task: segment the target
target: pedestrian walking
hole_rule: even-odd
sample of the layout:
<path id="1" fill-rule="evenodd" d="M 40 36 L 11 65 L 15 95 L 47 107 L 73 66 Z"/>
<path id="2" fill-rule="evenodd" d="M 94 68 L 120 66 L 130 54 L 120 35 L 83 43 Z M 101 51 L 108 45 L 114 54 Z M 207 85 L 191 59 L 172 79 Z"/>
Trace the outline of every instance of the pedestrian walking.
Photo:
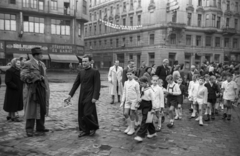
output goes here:
<path id="1" fill-rule="evenodd" d="M 122 83 L 122 78 L 123 68 L 119 66 L 119 62 L 117 59 L 114 66 L 110 67 L 108 75 L 108 80 L 110 84 L 110 92 L 112 100 L 110 104 L 114 104 L 115 97 L 119 98 L 118 99 L 119 104 L 120 102 L 120 98 L 122 94 L 122 88 L 123 90 Z"/>
<path id="2" fill-rule="evenodd" d="M 84 69 L 79 72 L 70 92 L 68 97 L 67 100 L 71 100 L 75 93 L 80 84 L 81 85 L 80 90 L 78 105 L 78 118 L 79 130 L 81 131 L 78 137 L 81 137 L 89 135 L 91 136 L 95 135 L 96 130 L 99 129 L 98 116 L 97 118 L 96 102 L 99 98 L 100 94 L 100 86 L 101 88 L 100 79 L 100 74 L 98 70 L 92 68 L 91 65 L 92 57 L 89 55 L 84 55 L 82 59 L 82 64 Z"/>
<path id="3" fill-rule="evenodd" d="M 140 98 L 140 87 L 138 82 L 136 80 L 135 82 L 134 76 L 135 76 L 133 72 L 134 72 L 132 68 L 127 71 L 127 75 L 128 81 L 125 82 L 123 90 L 122 102 L 120 106 L 121 108 L 123 105 L 124 109 L 124 115 L 126 120 L 127 120 L 128 125 L 127 129 L 123 132 L 129 135 L 133 135 L 135 131 L 134 126 L 135 128 L 135 121 L 137 108 L 136 107 Z"/>
<path id="4" fill-rule="evenodd" d="M 21 72 L 21 78 L 23 82 L 27 84 L 27 100 L 25 109 L 26 129 L 26 133 L 28 137 L 32 137 L 34 135 L 41 136 L 45 134 L 45 132 L 50 132 L 48 131 L 50 130 L 45 128 L 45 116 L 47 111 L 46 108 L 46 91 L 47 89 L 45 81 L 46 75 L 46 71 L 43 69 L 46 69 L 45 64 L 41 61 L 42 57 L 42 52 L 41 48 L 36 47 L 31 49 L 32 55 L 33 56 L 30 60 L 25 62 Z M 34 133 L 34 126 L 36 122 L 36 133 Z"/>
<path id="5" fill-rule="evenodd" d="M 209 80 L 205 85 L 206 89 L 207 87 L 208 93 L 208 101 L 206 109 L 207 111 L 207 115 L 205 121 L 210 121 L 210 118 L 214 120 L 215 118 L 215 107 L 216 107 L 215 105 L 217 100 L 217 96 L 220 92 L 220 89 L 216 83 L 216 78 L 215 76 L 211 76 L 209 79 Z"/>
<path id="6" fill-rule="evenodd" d="M 152 67 L 148 67 L 145 69 L 145 73 L 142 75 L 148 79 L 148 83 L 151 84 L 152 76 L 151 71 L 152 73 Z"/>
<path id="7" fill-rule="evenodd" d="M 6 91 L 5 96 L 3 109 L 10 114 L 7 116 L 7 120 L 10 120 L 16 122 L 20 122 L 20 121 L 15 115 L 16 112 L 19 111 L 23 110 L 23 83 L 20 78 L 20 69 L 21 67 L 20 60 L 15 58 L 11 61 L 11 68 L 6 71 L 5 79 L 6 87 Z"/>
<path id="8" fill-rule="evenodd" d="M 152 118 L 151 121 L 147 122 L 148 115 L 149 113 L 153 115 L 155 113 L 156 109 L 156 104 L 154 103 L 155 99 L 154 91 L 150 86 L 149 88 L 148 79 L 145 77 L 141 77 L 139 81 L 142 88 L 141 92 L 140 105 L 139 109 L 143 110 L 142 111 L 142 120 L 141 125 L 136 137 L 134 139 L 139 142 L 142 142 L 144 137 L 145 137 L 147 133 L 147 136 L 147 138 L 152 138 L 157 136 L 153 122 Z"/>
<path id="9" fill-rule="evenodd" d="M 196 96 L 196 100 L 195 105 L 198 105 L 198 111 L 199 109 L 198 118 L 196 118 L 196 121 L 199 121 L 199 125 L 202 126 L 203 126 L 203 113 L 204 105 L 207 105 L 208 97 L 208 91 L 206 87 L 205 88 L 204 83 L 205 81 L 203 76 L 199 78 L 199 83 Z"/>
<path id="10" fill-rule="evenodd" d="M 173 77 L 174 76 L 170 75 L 168 76 L 167 76 L 166 80 L 168 84 L 167 87 L 167 104 L 169 108 L 169 115 L 170 121 L 168 125 L 166 125 L 170 128 L 172 128 L 174 125 L 174 114 L 176 107 L 177 109 L 178 101 L 178 96 L 181 95 L 181 91 L 178 84 L 173 81 Z"/>
<path id="11" fill-rule="evenodd" d="M 181 91 L 181 93 L 178 97 L 178 104 L 176 109 L 175 110 L 175 115 L 176 113 L 175 120 L 183 119 L 182 118 L 182 113 L 183 115 L 182 111 L 183 107 L 182 108 L 184 98 L 186 95 L 186 91 L 187 91 L 186 87 L 183 83 L 183 79 L 181 77 L 177 79 L 177 82 Z"/>
<path id="12" fill-rule="evenodd" d="M 227 76 L 227 80 L 223 83 L 221 88 L 223 93 L 224 105 L 224 110 L 223 119 L 231 120 L 232 108 L 232 104 L 238 99 L 237 86 L 236 82 L 233 81 L 232 78 L 233 77 L 231 73 L 228 73 Z"/>
<path id="13" fill-rule="evenodd" d="M 154 93 L 154 99 L 153 103 L 154 102 L 156 106 L 156 115 L 158 119 L 158 124 L 156 130 L 157 132 L 161 131 L 162 127 L 162 118 L 164 115 L 164 97 L 165 99 L 164 94 L 162 87 L 161 87 L 158 85 L 159 81 L 159 77 L 156 75 L 155 74 L 152 78 L 152 83 L 151 88 L 153 89 Z"/>
<path id="14" fill-rule="evenodd" d="M 155 73 L 158 77 L 164 81 L 163 86 L 165 89 L 167 87 L 167 83 L 166 78 L 169 74 L 170 76 L 170 70 L 168 66 L 169 62 L 169 60 L 168 59 L 164 59 L 163 61 L 163 65 L 157 67 L 156 73 Z"/>

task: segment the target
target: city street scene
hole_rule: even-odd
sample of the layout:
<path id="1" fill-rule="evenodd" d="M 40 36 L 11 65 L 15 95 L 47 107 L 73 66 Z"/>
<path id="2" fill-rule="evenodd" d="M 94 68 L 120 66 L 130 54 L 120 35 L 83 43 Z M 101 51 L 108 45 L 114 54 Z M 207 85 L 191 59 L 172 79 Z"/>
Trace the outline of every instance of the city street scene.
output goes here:
<path id="1" fill-rule="evenodd" d="M 0 156 L 178 156 L 240 156 L 240 4 L 240 0 L 0 0 Z"/>

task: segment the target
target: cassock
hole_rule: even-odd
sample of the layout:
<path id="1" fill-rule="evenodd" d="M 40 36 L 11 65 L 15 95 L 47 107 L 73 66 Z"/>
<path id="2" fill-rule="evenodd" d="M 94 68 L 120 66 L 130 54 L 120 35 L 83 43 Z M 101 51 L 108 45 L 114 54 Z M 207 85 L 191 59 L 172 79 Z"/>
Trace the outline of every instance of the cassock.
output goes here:
<path id="1" fill-rule="evenodd" d="M 100 75 L 99 71 L 92 68 L 88 68 L 88 69 L 81 70 L 78 74 L 78 75 L 69 94 L 72 98 L 79 85 L 81 84 L 78 105 L 78 116 L 79 130 L 81 130 L 85 132 L 87 132 L 91 130 L 95 130 L 99 129 L 98 120 L 95 103 L 92 103 L 92 99 L 98 100 L 100 95 Z"/>

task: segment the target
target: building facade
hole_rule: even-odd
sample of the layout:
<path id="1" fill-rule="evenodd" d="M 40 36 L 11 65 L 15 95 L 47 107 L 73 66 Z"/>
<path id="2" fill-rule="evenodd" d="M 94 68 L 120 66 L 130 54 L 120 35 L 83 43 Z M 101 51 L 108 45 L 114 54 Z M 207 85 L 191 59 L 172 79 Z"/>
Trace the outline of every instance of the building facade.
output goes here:
<path id="1" fill-rule="evenodd" d="M 150 66 L 154 64 L 160 65 L 163 59 L 168 58 L 171 65 L 176 62 L 185 64 L 185 68 L 189 69 L 192 64 L 198 65 L 205 61 L 222 63 L 232 61 L 240 61 L 240 0 L 178 0 L 178 4 L 172 0 L 91 0 L 89 5 L 89 22 L 85 24 L 85 52 L 93 54 L 96 67 L 101 68 L 107 68 L 111 66 L 114 60 L 119 60 L 122 66 L 127 66 L 128 60 L 133 59 L 139 68 L 141 61 L 145 61 Z M 143 25 L 135 30 L 125 30 L 112 28 L 99 20 L 99 19 L 118 25 L 134 26 Z"/>
<path id="2" fill-rule="evenodd" d="M 82 55 L 84 51 L 84 23 L 88 22 L 88 6 L 87 0 L 0 0 L 0 57 L 1 65 L 4 65 L 14 57 L 26 56 L 31 53 L 31 48 L 37 46 L 42 48 L 44 53 L 43 58 L 48 67 L 53 68 L 68 68 L 69 63 L 78 63 L 77 55 Z"/>

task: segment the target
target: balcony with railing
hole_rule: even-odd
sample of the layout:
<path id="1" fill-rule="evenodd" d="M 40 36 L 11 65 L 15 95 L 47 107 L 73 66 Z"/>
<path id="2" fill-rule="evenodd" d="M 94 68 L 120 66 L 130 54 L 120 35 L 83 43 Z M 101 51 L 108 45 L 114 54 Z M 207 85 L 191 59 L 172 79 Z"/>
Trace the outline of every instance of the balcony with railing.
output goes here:
<path id="1" fill-rule="evenodd" d="M 222 29 L 223 35 L 234 35 L 238 32 L 237 31 L 235 28 L 231 28 L 227 26 L 223 28 Z"/>

